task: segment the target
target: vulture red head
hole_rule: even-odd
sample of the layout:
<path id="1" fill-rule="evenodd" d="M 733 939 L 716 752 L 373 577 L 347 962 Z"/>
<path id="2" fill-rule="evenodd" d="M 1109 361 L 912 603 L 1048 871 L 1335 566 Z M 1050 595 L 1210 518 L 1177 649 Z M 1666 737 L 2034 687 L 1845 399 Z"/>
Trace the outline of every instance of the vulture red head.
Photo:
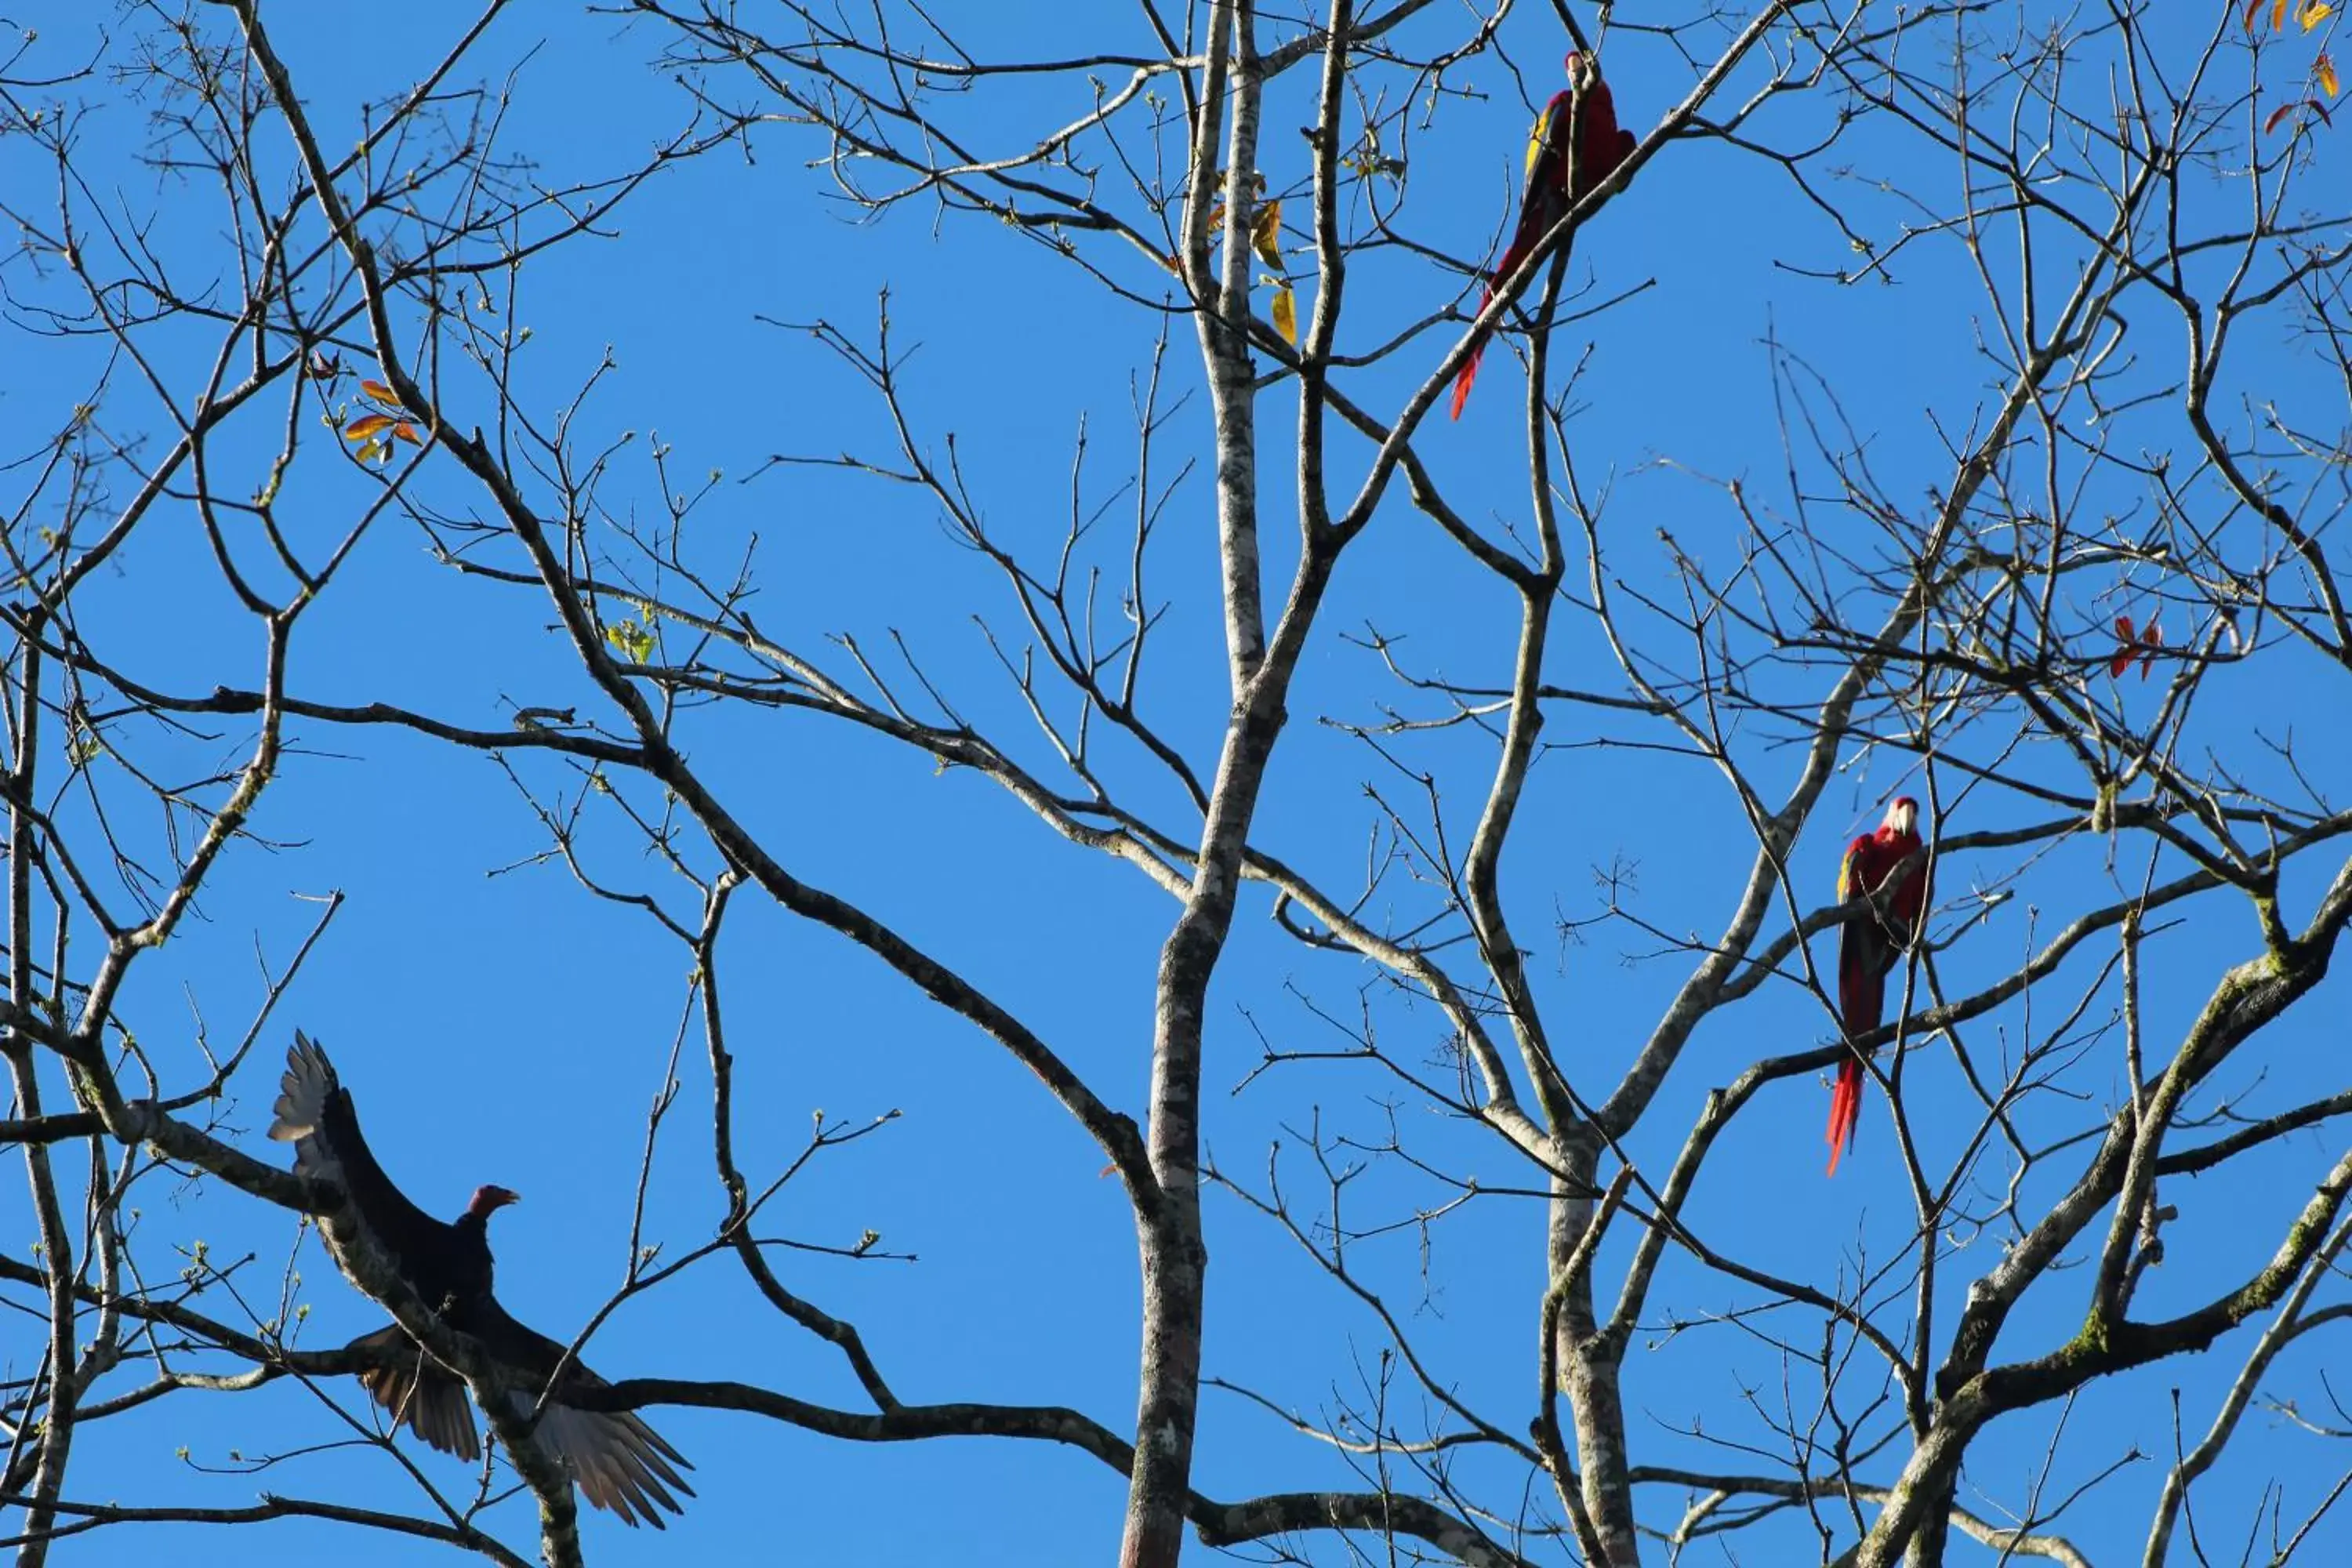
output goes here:
<path id="1" fill-rule="evenodd" d="M 477 1189 L 464 1212 L 468 1215 L 486 1219 L 499 1208 L 521 1202 L 520 1195 L 513 1191 L 496 1184 L 484 1184 Z"/>

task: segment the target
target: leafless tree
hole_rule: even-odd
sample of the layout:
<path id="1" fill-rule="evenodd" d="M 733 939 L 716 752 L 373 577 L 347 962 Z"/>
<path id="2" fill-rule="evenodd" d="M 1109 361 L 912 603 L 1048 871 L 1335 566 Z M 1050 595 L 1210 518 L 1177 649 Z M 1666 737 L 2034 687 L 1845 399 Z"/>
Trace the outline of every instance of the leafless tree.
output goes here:
<path id="1" fill-rule="evenodd" d="M 6 1540 L 37 1565 L 54 1544 L 137 1521 L 216 1524 L 298 1515 L 395 1531 L 515 1563 L 494 1459 L 468 1492 L 385 1434 L 340 1377 L 369 1363 L 300 1346 L 292 1276 L 260 1300 L 142 1196 L 194 1178 L 284 1228 L 344 1200 L 257 1138 L 292 1008 L 332 1038 L 333 995 L 299 984 L 336 935 L 326 896 L 226 1045 L 131 980 L 171 938 L 215 968 L 257 927 L 227 868 L 300 848 L 272 826 L 272 784 L 335 754 L 489 758 L 451 810 L 526 803 L 559 905 L 585 893 L 677 944 L 687 1009 L 641 1153 L 628 1272 L 584 1342 L 625 1302 L 656 1313 L 691 1267 L 739 1269 L 745 1336 L 814 1336 L 862 1390 L 856 1408 L 740 1381 L 630 1375 L 595 1403 L 690 1406 L 874 1443 L 946 1436 L 1073 1445 L 1124 1485 L 1126 1568 L 1165 1568 L 1188 1533 L 1260 1561 L 2064 1564 L 2340 1558 L 2338 1501 L 2284 1457 L 2342 1441 L 2317 1347 L 2351 1317 L 2341 986 L 2322 988 L 2352 907 L 2345 395 L 2352 388 L 2352 200 L 2334 165 L 2326 6 L 1072 6 L 1052 57 L 1003 52 L 995 8 L 641 0 L 530 26 L 594 26 L 683 89 L 677 124 L 642 161 L 560 176 L 513 143 L 503 0 L 488 0 L 410 89 L 354 119 L 313 99 L 256 0 L 127 5 L 88 59 L 27 35 L 5 55 L 7 967 L 2 1039 L 37 1245 L 1 1260 L 11 1317 Z M 770 1027 L 724 985 L 754 903 L 862 952 L 1034 1078 L 1131 1209 L 1141 1288 L 1134 1410 L 909 1400 L 887 1349 L 776 1261 L 775 1195 L 888 1118 L 821 1118 L 797 1159 L 745 1160 L 739 1130 L 775 1119 L 737 1091 L 735 1050 Z M 1034 240 L 1036 299 L 1086 293 L 1130 337 L 1023 317 L 1024 353 L 1135 367 L 1132 444 L 1106 476 L 1083 436 L 1065 479 L 976 478 L 890 300 L 866 322 L 813 321 L 777 300 L 774 348 L 870 395 L 871 440 L 839 455 L 780 448 L 743 486 L 684 481 L 670 447 L 620 434 L 610 365 L 551 394 L 512 305 L 544 268 L 620 268 L 614 216 L 667 171 L 731 158 L 745 194 L 772 191 L 759 156 L 814 163 L 874 245 Z M 759 759 L 910 753 L 1018 808 L 1008 855 L 1093 850 L 1088 876 L 1164 894 L 1146 1089 L 1008 1002 L 978 944 L 878 913 L 893 890 L 823 886 L 758 805 Z M 416 1488 L 413 1512 L 269 1491 L 215 1507 L 152 1506 L 76 1464 L 76 1435 L 186 1392 L 299 1378 Z M 893 630 L 768 613 L 761 587 L 811 569 L 699 521 L 761 519 L 850 483 L 943 524 L 942 563 L 981 563 L 977 628 Z M 386 666 L 370 690 L 321 690 L 300 633 L 378 569 L 378 536 L 421 539 L 436 570 L 420 624 L 547 626 L 564 650 L 494 711 Z M 1466 232 L 1447 189 L 1501 192 L 1495 148 L 1465 129 L 1563 87 L 1564 49 L 1599 59 L 1637 145 L 1477 307 L 1495 226 Z M 1847 1039 L 1837 1016 L 1834 869 L 1845 839 L 1898 794 L 1916 796 L 1931 879 L 1885 1023 Z M 1204 1360 L 1203 1327 L 1255 1310 L 1265 1283 L 1208 1262 L 1223 1237 L 1286 1238 L 1329 1359 L 1269 1386 Z M 1294 1441 L 1244 1496 L 1196 1489 L 1203 1394 Z M 1858 1051 L 1872 1158 L 1825 1184 L 1784 1130 L 1818 1125 L 1824 1074 Z M 656 1154 L 709 1132 L 706 1235 L 665 1238 L 643 1219 Z M 1664 322 L 1711 278 L 1773 302 L 1743 338 L 1685 350 Z M 362 1282 L 445 1363 L 487 1389 L 507 1374 L 378 1267 Z M 540 1557 L 583 1557 L 564 1478 L 525 1458 Z M 1230 1097 L 1204 1069 L 1204 1039 L 1246 1027 L 1260 1058 Z M 1483 392 L 1459 428 L 1432 418 L 1486 334 Z M 85 122 L 143 114 L 150 134 L 117 164 Z M 1166 586 L 1214 554 L 1216 616 Z M 1498 488 L 1490 434 L 1515 399 L 1519 454 Z M 2282 1479 L 2220 1495 L 2223 1454 Z M 1288 984 L 1212 983 L 1270 953 Z"/>

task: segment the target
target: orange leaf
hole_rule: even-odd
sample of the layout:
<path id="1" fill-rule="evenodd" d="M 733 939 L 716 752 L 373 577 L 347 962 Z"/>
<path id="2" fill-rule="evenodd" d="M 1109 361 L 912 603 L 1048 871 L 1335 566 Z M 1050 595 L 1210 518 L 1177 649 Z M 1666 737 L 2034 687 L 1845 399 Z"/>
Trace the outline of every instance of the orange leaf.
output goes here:
<path id="1" fill-rule="evenodd" d="M 363 379 L 360 384 L 360 390 L 366 395 L 381 403 L 396 405 L 400 401 L 392 389 L 383 383 L 371 379 Z"/>
<path id="2" fill-rule="evenodd" d="M 2332 98 L 2339 95 L 2341 89 L 2336 71 L 2328 54 L 2324 51 L 2318 55 L 2315 63 L 2315 77 L 2323 92 L 2328 97 Z"/>
<path id="3" fill-rule="evenodd" d="M 421 447 L 422 443 L 421 438 L 413 425 L 404 420 L 392 425 L 389 433 L 392 437 Z"/>
<path id="4" fill-rule="evenodd" d="M 2287 0 L 2273 0 L 2272 26 L 2273 31 L 2283 31 L 2285 24 L 2287 10 Z"/>
<path id="5" fill-rule="evenodd" d="M 343 435 L 347 440 L 364 441 L 390 428 L 397 422 L 391 416 L 381 414 L 370 414 L 354 420 L 344 428 Z"/>
<path id="6" fill-rule="evenodd" d="M 2297 106 L 2291 102 L 2282 105 L 2272 112 L 2264 121 L 2263 128 L 2263 134 L 2271 133 Z"/>

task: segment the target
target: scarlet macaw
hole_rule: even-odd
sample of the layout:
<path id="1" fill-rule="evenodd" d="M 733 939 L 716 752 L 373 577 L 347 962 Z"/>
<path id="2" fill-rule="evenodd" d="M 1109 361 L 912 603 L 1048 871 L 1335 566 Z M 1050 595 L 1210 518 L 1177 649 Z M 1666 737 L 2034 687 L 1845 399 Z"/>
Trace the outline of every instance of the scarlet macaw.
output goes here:
<path id="1" fill-rule="evenodd" d="M 1563 61 L 1572 89 L 1555 94 L 1541 111 L 1532 130 L 1526 160 L 1527 173 L 1518 224 L 1481 298 L 1481 312 L 1493 300 L 1495 288 L 1507 279 L 1574 203 L 1608 176 L 1635 149 L 1636 138 L 1618 127 L 1611 90 L 1582 54 L 1571 51 Z M 1482 334 L 1457 376 L 1450 416 L 1458 420 L 1474 382 L 1486 344 Z M 1582 104 L 1573 192 L 1570 191 L 1567 124 L 1579 99 Z"/>
<path id="2" fill-rule="evenodd" d="M 1848 1047 L 1834 1085 L 1827 1137 L 1831 1152 L 1828 1172 L 1834 1175 L 1843 1151 L 1851 1146 L 1857 1127 L 1864 1072 L 1858 1041 L 1883 1020 L 1885 978 L 1916 936 L 1928 888 L 1925 866 L 1912 868 L 1889 895 L 1882 914 L 1866 909 L 1850 917 L 1841 929 L 1837 977 L 1840 1016 Z M 1842 904 L 1885 888 L 1888 879 L 1921 847 L 1916 800 L 1906 795 L 1894 800 L 1878 829 L 1853 839 L 1843 862 L 1837 898 Z"/>

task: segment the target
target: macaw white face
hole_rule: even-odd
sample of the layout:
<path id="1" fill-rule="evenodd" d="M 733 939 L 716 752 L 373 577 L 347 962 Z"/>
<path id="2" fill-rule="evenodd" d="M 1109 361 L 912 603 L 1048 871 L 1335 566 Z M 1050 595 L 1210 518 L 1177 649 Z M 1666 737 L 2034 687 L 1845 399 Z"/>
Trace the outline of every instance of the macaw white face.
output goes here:
<path id="1" fill-rule="evenodd" d="M 1891 832 L 1900 835 L 1913 835 L 1916 833 L 1917 805 L 1914 799 L 1906 796 L 1897 798 L 1890 806 L 1885 824 Z"/>
<path id="2" fill-rule="evenodd" d="M 1572 89 L 1580 93 L 1589 90 L 1593 74 L 1590 60 L 1580 52 L 1570 52 L 1565 57 L 1564 67 Z"/>

